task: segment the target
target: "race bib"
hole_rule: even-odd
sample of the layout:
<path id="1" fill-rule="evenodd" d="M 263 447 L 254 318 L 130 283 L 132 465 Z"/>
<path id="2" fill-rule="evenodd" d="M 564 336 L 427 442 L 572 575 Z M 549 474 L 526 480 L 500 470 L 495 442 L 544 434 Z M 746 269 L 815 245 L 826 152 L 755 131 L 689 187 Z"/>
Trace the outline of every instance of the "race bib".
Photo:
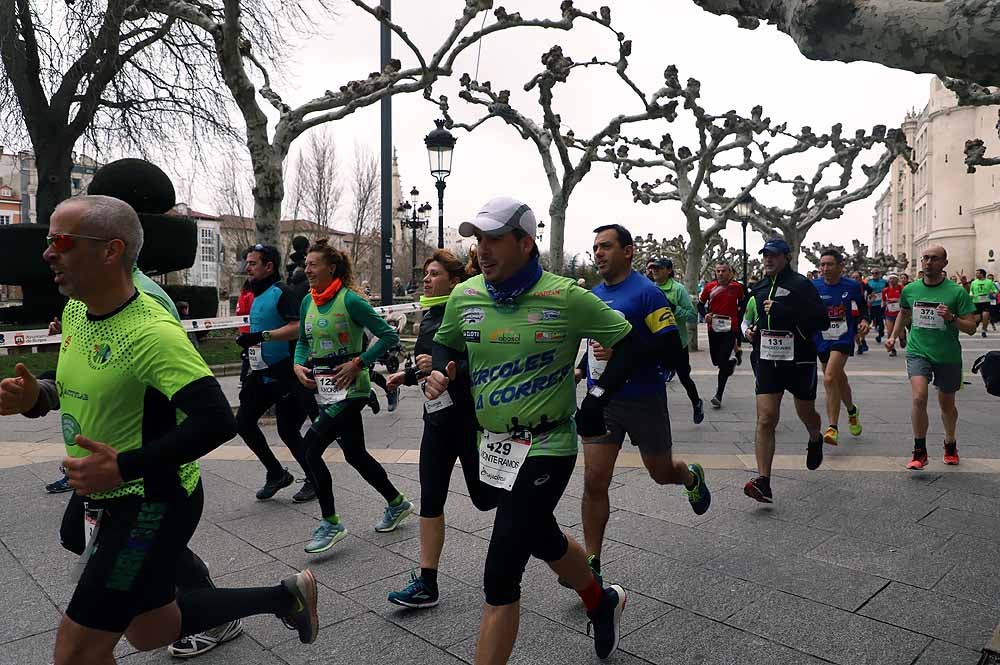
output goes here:
<path id="1" fill-rule="evenodd" d="M 427 413 L 433 413 L 449 407 L 453 405 L 453 401 L 448 391 L 446 389 L 442 394 L 435 399 L 425 399 L 424 408 Z M 421 391 L 425 391 L 426 379 L 420 382 Z"/>
<path id="2" fill-rule="evenodd" d="M 976 296 L 975 303 L 989 303 L 991 299 L 990 294 L 982 294 Z"/>
<path id="3" fill-rule="evenodd" d="M 262 346 L 259 344 L 247 348 L 247 353 L 250 369 L 256 371 L 267 369 L 268 365 L 263 359 Z"/>
<path id="4" fill-rule="evenodd" d="M 830 327 L 826 330 L 822 331 L 822 339 L 830 341 L 838 340 L 848 331 L 846 319 L 830 319 Z"/>
<path id="5" fill-rule="evenodd" d="M 732 327 L 731 320 L 728 316 L 724 316 L 714 315 L 712 319 L 712 328 L 713 332 L 722 333 L 730 331 Z"/>
<path id="6" fill-rule="evenodd" d="M 765 360 L 780 361 L 790 361 L 794 359 L 794 336 L 793 332 L 783 331 L 761 330 L 761 336 L 760 357 Z"/>
<path id="7" fill-rule="evenodd" d="M 588 370 L 590 374 L 590 379 L 594 381 L 599 380 L 606 368 L 607 364 L 607 360 L 598 360 L 595 355 L 592 341 L 588 339 Z"/>
<path id="8" fill-rule="evenodd" d="M 877 306 L 881 306 L 882 302 L 882 299 L 881 295 L 873 295 L 872 300 L 872 305 Z"/>
<path id="9" fill-rule="evenodd" d="M 900 310 L 900 306 L 899 302 L 887 302 L 886 308 L 888 313 L 898 314 Z"/>
<path id="10" fill-rule="evenodd" d="M 347 399 L 348 395 L 348 388 L 337 389 L 332 369 L 322 369 L 316 368 L 313 373 L 317 388 L 316 401 L 321 406 L 330 406 L 341 402 Z"/>
<path id="11" fill-rule="evenodd" d="M 913 303 L 913 325 L 919 328 L 941 330 L 945 329 L 945 321 L 937 312 L 938 303 L 934 302 L 918 301 Z"/>
<path id="12" fill-rule="evenodd" d="M 484 430 L 481 436 L 479 449 L 480 457 L 479 469 L 481 481 L 491 486 L 510 491 L 527 456 L 532 443 L 532 436 L 529 430 L 523 428 L 507 433 L 495 433 Z"/>
<path id="13" fill-rule="evenodd" d="M 85 504 L 83 517 L 84 525 L 84 537 L 85 547 L 83 552 L 76 564 L 73 574 L 75 581 L 79 581 L 91 557 L 96 549 L 97 543 L 97 538 L 103 513 L 103 509 L 90 507 Z"/>

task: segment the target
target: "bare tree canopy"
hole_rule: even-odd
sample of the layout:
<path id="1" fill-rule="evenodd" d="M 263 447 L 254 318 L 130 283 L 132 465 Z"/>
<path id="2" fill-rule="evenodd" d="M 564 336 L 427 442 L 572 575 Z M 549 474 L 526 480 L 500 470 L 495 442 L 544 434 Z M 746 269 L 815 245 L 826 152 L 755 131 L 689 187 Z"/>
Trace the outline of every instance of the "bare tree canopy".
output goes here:
<path id="1" fill-rule="evenodd" d="M 618 42 L 618 58 L 609 62 L 595 57 L 577 62 L 564 53 L 561 45 L 554 46 L 541 56 L 543 71 L 530 79 L 522 88 L 527 92 L 537 89 L 541 120 L 511 106 L 510 90 L 494 90 L 491 81 L 477 82 L 467 74 L 461 76 L 459 98 L 486 111 L 479 119 L 469 122 L 457 122 L 452 115 L 447 95 L 433 98 L 430 88 L 424 90 L 425 96 L 440 108 L 448 126 L 472 131 L 490 119 L 496 117 L 514 128 L 522 139 L 531 141 L 539 154 L 551 194 L 549 209 L 551 265 L 558 271 L 563 268 L 566 212 L 572 193 L 589 172 L 601 146 L 619 135 L 623 126 L 666 117 L 674 112 L 677 103 L 660 104 L 660 92 L 646 95 L 627 73 L 633 43 L 612 27 L 610 10 L 603 6 L 599 14 L 587 14 L 582 17 L 612 32 Z M 561 115 L 555 108 L 555 87 L 567 83 L 572 72 L 588 68 L 611 69 L 622 83 L 635 107 L 631 114 L 617 114 L 601 123 L 595 133 L 582 136 L 567 127 Z"/>
<path id="2" fill-rule="evenodd" d="M 764 20 L 792 38 L 801 52 L 810 60 L 867 61 L 879 63 L 892 68 L 969 80 L 985 85 L 1000 85 L 1000 0 L 693 0 L 697 5 L 714 14 L 734 16 L 742 27 L 755 30 Z"/>
<path id="3" fill-rule="evenodd" d="M 854 238 L 850 251 L 841 245 L 814 242 L 811 247 L 803 247 L 802 252 L 813 265 L 818 266 L 822 252 L 830 249 L 837 250 L 845 259 L 845 271 L 849 273 L 859 270 L 863 276 L 869 274 L 877 268 L 885 274 L 907 268 L 908 260 L 904 253 L 895 258 L 882 252 L 870 253 L 869 247 Z"/>
<path id="4" fill-rule="evenodd" d="M 380 162 L 371 150 L 362 146 L 356 146 L 350 185 L 352 198 L 350 219 L 353 236 L 351 250 L 352 263 L 358 264 L 359 254 L 365 239 L 371 237 L 377 229 L 381 211 L 380 200 Z"/>
<path id="5" fill-rule="evenodd" d="M 429 57 L 414 43 L 405 30 L 377 6 L 357 0 L 350 0 L 352 5 L 388 27 L 406 46 L 416 65 L 406 68 L 396 59 L 383 71 L 371 73 L 367 79 L 351 81 L 297 106 L 288 105 L 273 87 L 267 63 L 257 56 L 257 35 L 252 25 L 245 25 L 252 8 L 258 17 L 268 6 L 261 0 L 144 0 L 151 10 L 186 21 L 205 31 L 213 42 L 219 67 L 246 125 L 246 140 L 255 173 L 255 219 L 260 240 L 274 241 L 278 233 L 278 219 L 284 194 L 282 167 L 292 142 L 304 132 L 323 123 L 332 122 L 392 95 L 422 90 L 441 77 L 450 75 L 456 58 L 465 50 L 490 34 L 516 27 L 534 27 L 569 30 L 577 18 L 590 15 L 575 9 L 571 0 L 561 2 L 559 19 L 528 19 L 499 7 L 493 13 L 496 21 L 466 35 L 466 28 L 493 5 L 492 0 L 466 0 L 464 9 L 443 41 Z M 261 100 L 277 112 L 278 117 L 272 133 Z M 254 81 L 254 76 L 260 77 L 260 88 Z"/>
<path id="6" fill-rule="evenodd" d="M 131 0 L 80 0 L 64 3 L 46 3 L 39 0 L 0 0 L 0 142 L 9 145 L 29 136 L 39 176 L 36 206 L 38 221 L 45 224 L 55 205 L 71 195 L 72 153 L 82 138 L 96 150 L 123 147 L 146 155 L 147 140 L 177 130 L 196 135 L 204 131 L 232 137 L 211 52 L 194 29 L 180 21 L 160 15 L 150 15 Z"/>
<path id="7" fill-rule="evenodd" d="M 340 169 L 336 146 L 332 133 L 320 128 L 311 132 L 304 148 L 300 154 L 297 172 L 299 181 L 295 184 L 301 185 L 305 213 L 312 222 L 328 228 L 333 226 L 334 219 L 340 206 L 343 190 L 340 180 Z"/>

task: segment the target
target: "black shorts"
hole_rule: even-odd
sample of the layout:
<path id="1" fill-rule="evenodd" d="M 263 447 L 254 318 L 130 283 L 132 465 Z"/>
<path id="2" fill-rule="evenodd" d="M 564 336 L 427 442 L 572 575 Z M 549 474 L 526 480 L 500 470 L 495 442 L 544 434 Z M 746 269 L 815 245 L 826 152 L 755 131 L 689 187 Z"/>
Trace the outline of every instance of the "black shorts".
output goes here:
<path id="1" fill-rule="evenodd" d="M 735 333 L 731 330 L 727 332 L 715 332 L 709 329 L 708 334 L 709 347 L 711 359 L 714 366 L 720 367 L 731 359 L 734 353 L 735 345 Z"/>
<path id="2" fill-rule="evenodd" d="M 795 398 L 805 401 L 814 401 L 817 393 L 817 369 L 815 361 L 798 363 L 800 362 L 758 360 L 755 394 L 759 395 L 770 394 L 780 394 L 786 391 L 790 392 Z"/>
<path id="3" fill-rule="evenodd" d="M 990 303 L 974 303 L 975 308 L 977 313 L 981 314 L 985 312 L 989 312 L 991 307 Z"/>
<path id="4" fill-rule="evenodd" d="M 554 516 L 554 512 L 572 475 L 577 456 L 529 456 L 521 469 L 511 491 L 499 490 L 499 500 L 484 569 L 485 602 L 494 606 L 505 606 L 520 600 L 520 584 L 526 565 L 532 556 L 547 562 L 556 561 L 566 554 L 568 542 Z"/>
<path id="5" fill-rule="evenodd" d="M 848 343 L 846 344 L 837 344 L 824 351 L 818 351 L 818 360 L 824 365 L 828 363 L 831 351 L 837 351 L 850 357 L 854 355 L 854 343 Z"/>
<path id="6" fill-rule="evenodd" d="M 171 603 L 176 597 L 176 561 L 185 551 L 201 515 L 204 499 L 200 481 L 190 497 L 179 484 L 163 499 L 132 497 L 87 502 L 104 510 L 97 533 L 97 547 L 85 567 L 66 611 L 68 617 L 84 627 L 116 633 L 123 633 L 135 617 Z M 84 527 L 81 521 L 79 527 L 82 533 Z"/>
<path id="7" fill-rule="evenodd" d="M 667 401 L 665 391 L 656 394 L 628 399 L 612 399 L 604 409 L 606 426 L 611 435 L 609 439 L 600 443 L 589 443 L 585 445 L 598 445 L 609 444 L 621 447 L 627 434 L 633 446 L 637 446 L 642 454 L 650 456 L 658 456 L 671 453 L 672 440 Z"/>

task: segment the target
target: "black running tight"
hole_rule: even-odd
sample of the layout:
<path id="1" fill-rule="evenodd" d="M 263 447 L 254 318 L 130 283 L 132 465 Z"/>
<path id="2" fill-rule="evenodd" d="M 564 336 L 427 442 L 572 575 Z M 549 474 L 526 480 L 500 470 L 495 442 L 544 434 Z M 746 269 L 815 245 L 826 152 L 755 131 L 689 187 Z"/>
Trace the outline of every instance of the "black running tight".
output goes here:
<path id="1" fill-rule="evenodd" d="M 338 439 L 346 461 L 389 503 L 398 496 L 399 492 L 389 479 L 385 469 L 369 453 L 365 447 L 364 432 L 361 411 L 366 404 L 366 398 L 354 398 L 339 404 L 333 417 L 325 410 L 321 410 L 319 417 L 311 426 L 304 438 L 306 463 L 321 507 L 322 517 L 332 517 L 336 512 L 332 478 L 322 455 L 334 440 Z"/>

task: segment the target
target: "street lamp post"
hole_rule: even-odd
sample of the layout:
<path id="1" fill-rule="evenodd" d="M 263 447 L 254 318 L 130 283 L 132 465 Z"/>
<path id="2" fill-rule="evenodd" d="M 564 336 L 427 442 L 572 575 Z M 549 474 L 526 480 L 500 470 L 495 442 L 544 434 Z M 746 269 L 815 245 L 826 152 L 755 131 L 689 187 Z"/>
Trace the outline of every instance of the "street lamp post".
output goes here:
<path id="1" fill-rule="evenodd" d="M 436 186 L 438 194 L 438 248 L 444 248 L 444 222 L 443 211 L 444 193 L 446 185 L 445 180 L 451 172 L 453 150 L 457 139 L 444 127 L 445 119 L 435 120 L 436 128 L 426 135 L 425 142 L 428 154 L 431 175 L 436 179 Z"/>
<path id="2" fill-rule="evenodd" d="M 745 289 L 748 283 L 748 265 L 747 242 L 747 228 L 755 201 L 749 194 L 744 194 L 738 200 L 735 206 L 734 210 L 742 225 L 743 255 L 743 283 Z"/>
<path id="3" fill-rule="evenodd" d="M 544 221 L 539 220 L 537 227 L 537 233 L 536 237 L 538 242 L 542 243 L 545 225 Z"/>
<path id="4" fill-rule="evenodd" d="M 415 186 L 410 192 L 411 200 L 400 205 L 397 210 L 401 218 L 400 223 L 402 227 L 412 229 L 411 260 L 411 283 L 415 285 L 417 281 L 417 260 L 416 255 L 417 231 L 427 225 L 429 221 L 425 214 L 433 209 L 429 203 L 418 204 L 419 192 Z"/>

